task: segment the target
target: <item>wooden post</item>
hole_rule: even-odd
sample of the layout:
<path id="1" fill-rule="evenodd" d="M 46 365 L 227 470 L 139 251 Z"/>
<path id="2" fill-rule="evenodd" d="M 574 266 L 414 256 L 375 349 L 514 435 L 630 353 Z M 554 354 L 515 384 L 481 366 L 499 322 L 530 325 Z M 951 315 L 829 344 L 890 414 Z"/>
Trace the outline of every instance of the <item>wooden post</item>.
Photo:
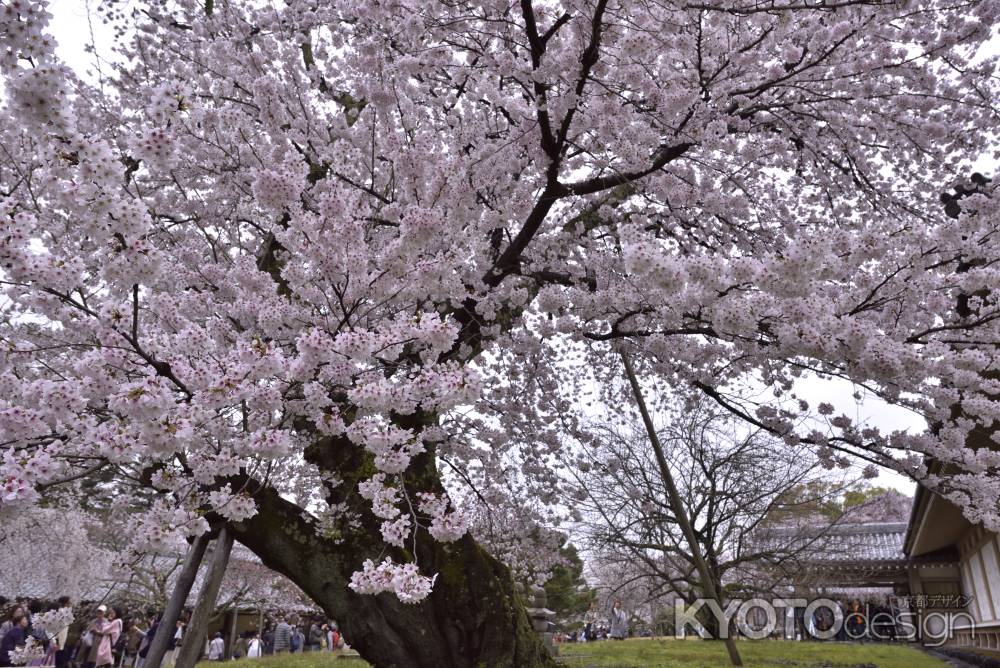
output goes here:
<path id="1" fill-rule="evenodd" d="M 692 558 L 698 571 L 703 589 L 707 596 L 716 603 L 719 610 L 723 609 L 721 598 L 704 558 L 670 471 L 663 449 L 648 411 L 639 385 L 627 354 L 622 350 L 621 356 L 627 377 L 637 404 L 651 445 L 654 451 L 661 477 L 668 494 L 669 503 L 679 525 L 688 543 Z M 735 666 L 743 666 L 742 660 L 731 633 L 725 628 L 725 643 L 731 662 Z"/>
<path id="2" fill-rule="evenodd" d="M 233 607 L 230 614 L 232 615 L 230 626 L 226 657 L 228 659 L 232 659 L 234 655 L 236 641 L 239 610 L 239 602 L 238 600 L 233 603 Z"/>
<path id="3" fill-rule="evenodd" d="M 176 632 L 176 623 L 179 617 L 196 578 L 200 565 L 204 557 L 209 538 L 207 534 L 203 534 L 195 538 L 189 549 L 185 561 L 176 584 L 160 620 L 157 630 L 151 643 L 144 663 L 149 666 L 159 668 L 167 651 L 170 640 Z"/>
<path id="4" fill-rule="evenodd" d="M 206 636 L 208 623 L 214 610 L 223 578 L 225 574 L 234 540 L 232 533 L 224 525 L 215 541 L 211 563 L 207 577 L 201 589 L 197 603 L 188 626 L 175 664 L 176 668 L 193 668 L 201 656 Z"/>

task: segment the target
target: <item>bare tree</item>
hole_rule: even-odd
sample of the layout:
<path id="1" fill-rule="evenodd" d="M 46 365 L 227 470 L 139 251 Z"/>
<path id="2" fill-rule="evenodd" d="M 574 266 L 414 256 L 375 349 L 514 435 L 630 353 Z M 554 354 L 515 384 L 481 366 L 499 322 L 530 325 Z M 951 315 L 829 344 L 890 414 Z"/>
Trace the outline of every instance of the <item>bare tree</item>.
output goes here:
<path id="1" fill-rule="evenodd" d="M 839 520 L 813 513 L 812 508 L 839 496 L 857 482 L 849 474 L 836 477 L 822 467 L 808 450 L 759 430 L 748 430 L 716 407 L 703 403 L 661 416 L 656 431 L 714 587 L 726 599 L 736 593 L 738 581 L 741 593 L 768 593 L 786 582 L 798 564 L 796 557 Z M 575 531 L 602 575 L 603 584 L 614 591 L 647 598 L 649 611 L 678 596 L 689 603 L 706 596 L 706 589 L 670 502 L 649 440 L 639 419 L 627 415 L 595 420 L 589 428 L 590 459 L 573 474 L 582 519 Z M 763 526 L 778 521 L 783 525 L 782 540 L 759 541 L 758 537 Z M 708 632 L 715 633 L 714 618 L 704 617 Z M 741 576 L 753 571 L 752 582 Z M 621 580 L 614 584 L 615 572 Z"/>

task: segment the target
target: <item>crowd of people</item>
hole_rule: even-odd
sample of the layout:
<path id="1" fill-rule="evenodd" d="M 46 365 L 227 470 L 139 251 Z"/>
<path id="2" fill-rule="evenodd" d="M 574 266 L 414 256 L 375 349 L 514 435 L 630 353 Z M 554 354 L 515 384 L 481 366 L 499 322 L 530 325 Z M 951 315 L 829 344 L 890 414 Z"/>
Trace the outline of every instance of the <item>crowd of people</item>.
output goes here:
<path id="1" fill-rule="evenodd" d="M 564 633 L 555 634 L 554 638 L 555 642 L 589 642 L 599 640 L 623 640 L 629 636 L 629 629 L 628 616 L 620 600 L 616 600 L 605 617 L 599 613 L 596 603 L 592 605 L 584 616 L 582 628 Z"/>
<path id="2" fill-rule="evenodd" d="M 4 611 L 0 623 L 0 667 L 20 665 L 60 668 L 117 668 L 121 666 L 136 668 L 172 668 L 186 636 L 189 614 L 185 613 L 177 620 L 169 637 L 166 655 L 158 667 L 146 665 L 151 643 L 161 624 L 160 616 L 154 612 L 131 614 L 117 607 L 101 604 L 85 606 L 79 615 L 67 596 L 48 606 L 37 600 L 26 603 L 9 603 L 0 599 L 0 610 Z M 332 651 L 345 647 L 345 641 L 336 622 L 312 615 L 290 616 L 279 614 L 272 618 L 264 618 L 263 633 L 254 628 L 245 630 L 230 644 L 219 631 L 207 638 L 201 655 L 212 662 L 287 653 Z"/>
<path id="3" fill-rule="evenodd" d="M 320 618 L 307 619 L 301 622 L 294 619 L 288 620 L 280 615 L 274 623 L 267 625 L 264 632 L 260 634 L 254 629 L 242 634 L 235 644 L 233 658 L 254 658 L 265 655 L 308 652 L 331 651 L 344 647 L 345 643 L 336 621 L 326 621 Z"/>
<path id="4" fill-rule="evenodd" d="M 816 608 L 811 616 L 804 615 L 804 606 L 788 609 L 792 618 L 774 624 L 773 638 L 783 637 L 787 640 L 819 640 L 865 642 L 894 642 L 903 638 L 905 629 L 899 628 L 906 615 L 901 616 L 899 606 L 892 603 L 894 599 L 875 597 L 868 600 L 854 599 L 837 600 L 826 599 L 830 603 Z M 617 600 L 611 609 L 603 612 L 593 605 L 577 623 L 578 628 L 554 633 L 554 641 L 558 643 L 590 642 L 601 640 L 619 640 L 634 635 L 641 637 L 657 635 L 671 635 L 678 631 L 671 622 L 649 628 L 641 623 L 635 631 L 629 629 L 629 616 Z M 745 622 L 753 629 L 761 628 L 768 620 L 763 610 L 751 609 Z M 704 635 L 704 629 L 693 629 L 693 632 Z M 680 633 L 685 634 L 692 629 L 681 629 Z"/>
<path id="5" fill-rule="evenodd" d="M 55 666 L 68 655 L 70 622 L 73 618 L 72 606 L 69 597 L 63 597 L 47 605 L 37 599 L 24 603 L 15 603 L 7 607 L 0 623 L 0 666 L 21 665 L 21 654 L 28 656 L 27 652 L 34 648 L 43 653 L 41 661 L 36 660 L 28 664 L 43 666 L 48 665 Z M 105 606 L 101 618 L 93 620 L 86 630 L 86 635 L 92 646 L 87 647 L 85 660 L 96 666 L 96 660 L 104 656 L 99 654 L 113 643 L 112 637 L 115 630 L 120 634 L 121 622 L 113 623 L 114 617 L 108 618 Z M 0 610 L 7 602 L 0 599 Z"/>

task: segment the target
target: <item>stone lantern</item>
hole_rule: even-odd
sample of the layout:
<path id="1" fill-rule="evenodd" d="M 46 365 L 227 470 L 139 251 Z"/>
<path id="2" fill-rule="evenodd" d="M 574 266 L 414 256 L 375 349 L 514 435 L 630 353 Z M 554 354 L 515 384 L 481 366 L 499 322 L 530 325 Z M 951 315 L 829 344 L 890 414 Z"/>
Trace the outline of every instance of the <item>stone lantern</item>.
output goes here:
<path id="1" fill-rule="evenodd" d="M 543 587 L 534 584 L 531 589 L 530 595 L 525 595 L 525 600 L 528 607 L 526 609 L 534 628 L 539 634 L 549 652 L 555 655 L 557 651 L 553 641 L 553 633 L 549 631 L 549 626 L 555 616 L 555 612 L 547 608 L 547 595 Z M 525 590 L 522 585 L 521 591 Z"/>

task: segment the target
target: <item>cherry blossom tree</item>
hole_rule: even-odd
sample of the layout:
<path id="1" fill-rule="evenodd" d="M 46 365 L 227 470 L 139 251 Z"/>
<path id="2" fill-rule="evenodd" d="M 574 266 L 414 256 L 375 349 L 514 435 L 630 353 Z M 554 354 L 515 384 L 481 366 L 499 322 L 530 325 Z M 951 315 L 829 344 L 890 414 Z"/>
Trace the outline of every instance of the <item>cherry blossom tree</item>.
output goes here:
<path id="1" fill-rule="evenodd" d="M 114 474 L 120 495 L 158 493 L 149 509 L 132 517 L 136 551 L 149 550 L 225 521 L 243 543 L 336 617 L 365 658 L 384 666 L 546 665 L 550 663 L 517 598 L 508 569 L 467 532 L 475 514 L 443 482 L 478 484 L 467 492 L 487 507 L 504 498 L 505 461 L 527 452 L 519 483 L 547 504 L 559 483 L 545 468 L 562 446 L 546 395 L 568 365 L 602 384 L 617 373 L 615 345 L 628 345 L 642 374 L 711 399 L 756 427 L 814 449 L 829 462 L 892 466 L 946 493 L 974 520 L 998 528 L 995 361 L 997 216 L 983 178 L 943 210 L 937 196 L 990 149 L 988 129 L 996 126 L 994 58 L 982 54 L 1000 9 L 996 1 L 518 0 L 252 3 L 221 0 L 113 3 L 103 9 L 120 36 L 115 56 L 91 81 L 57 56 L 44 1 L 0 2 L 0 63 L 5 91 L 0 129 L 0 280 L 0 423 L 2 504 L 24 506 L 89 476 Z M 796 397 L 796 382 L 806 377 L 846 379 L 860 395 L 898 404 L 929 424 L 927 430 L 887 433 Z M 745 383 L 767 387 L 770 397 L 742 400 Z M 926 455 L 942 464 L 947 475 L 927 475 Z M 515 442 L 522 423 L 536 425 L 529 441 Z"/>
<path id="2" fill-rule="evenodd" d="M 64 595 L 79 601 L 82 597 L 104 596 L 115 588 L 113 563 L 115 554 L 93 537 L 95 518 L 77 510 L 64 508 L 33 508 L 25 514 L 15 507 L 0 506 L 0 593 L 13 599 L 40 598 L 54 601 Z"/>
<path id="3" fill-rule="evenodd" d="M 873 487 L 854 495 L 848 494 L 845 500 L 844 509 L 849 521 L 853 523 L 907 522 L 911 513 L 913 501 L 912 497 L 903 494 L 896 490 Z"/>

